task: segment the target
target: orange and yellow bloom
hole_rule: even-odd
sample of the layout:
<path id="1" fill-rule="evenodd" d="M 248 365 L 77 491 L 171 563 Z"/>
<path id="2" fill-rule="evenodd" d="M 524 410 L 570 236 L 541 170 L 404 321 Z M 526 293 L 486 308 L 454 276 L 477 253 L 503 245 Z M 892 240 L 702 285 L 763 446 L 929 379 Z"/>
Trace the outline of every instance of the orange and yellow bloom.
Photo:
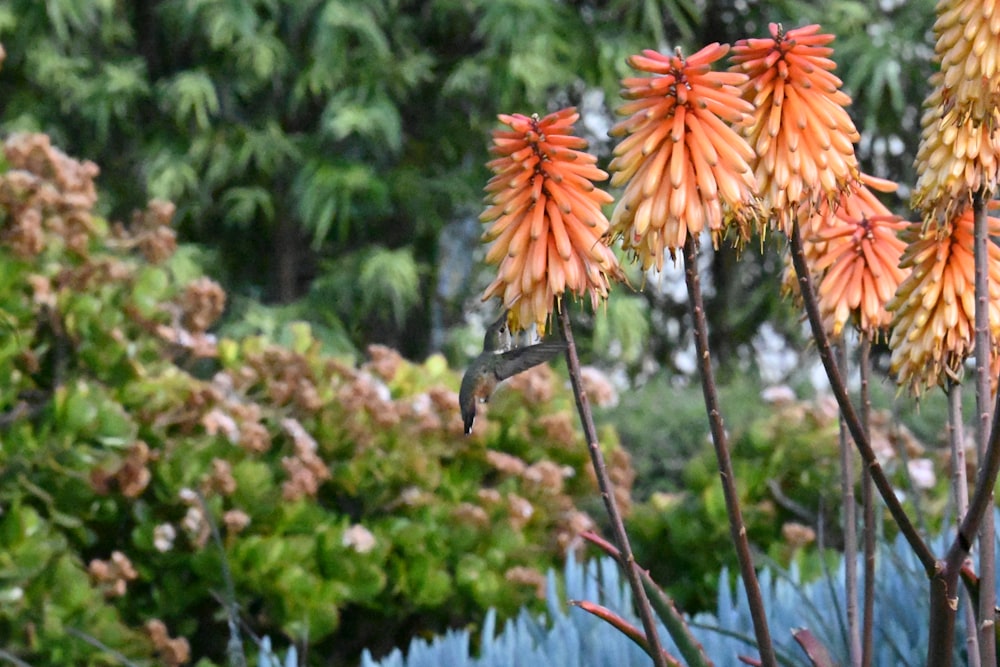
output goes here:
<path id="1" fill-rule="evenodd" d="M 622 95 L 628 100 L 617 112 L 628 116 L 611 130 L 612 136 L 628 135 L 616 146 L 611 166 L 613 186 L 626 185 L 610 221 L 614 234 L 623 238 L 623 246 L 638 256 L 644 269 L 654 265 L 661 270 L 666 249 L 672 252 L 683 246 L 688 234 L 696 236 L 706 227 L 719 236 L 727 219 L 735 219 L 744 233 L 749 222 L 757 218 L 756 185 L 749 164 L 755 156 L 745 141 L 727 123 L 742 123 L 753 108 L 741 98 L 737 86 L 747 80 L 743 74 L 711 71 L 712 63 L 723 57 L 730 47 L 715 43 L 686 58 L 678 52 L 669 56 L 649 49 L 627 59 L 631 67 L 654 76 L 624 78 Z"/>
<path id="2" fill-rule="evenodd" d="M 891 318 L 885 307 L 908 272 L 898 266 L 906 244 L 896 234 L 908 224 L 891 213 L 873 193 L 869 187 L 885 191 L 896 190 L 896 184 L 862 175 L 861 180 L 853 183 L 831 214 L 828 206 L 823 203 L 817 213 L 803 224 L 803 235 L 810 239 L 803 244 L 808 263 L 814 273 L 820 276 L 817 294 L 826 329 L 835 336 L 840 335 L 845 324 L 852 318 L 863 333 L 873 338 L 890 323 Z"/>
<path id="3" fill-rule="evenodd" d="M 786 31 L 778 24 L 771 23 L 770 37 L 741 40 L 734 45 L 731 69 L 748 75 L 749 79 L 742 87 L 744 98 L 753 108 L 751 123 L 743 127 L 743 133 L 755 151 L 754 172 L 764 204 L 779 227 L 787 234 L 798 215 L 809 215 L 824 201 L 833 207 L 850 183 L 860 177 L 853 145 L 860 137 L 845 108 L 851 99 L 840 90 L 841 80 L 830 72 L 837 66 L 830 58 L 833 49 L 825 46 L 834 39 L 832 35 L 818 34 L 819 25 L 811 25 Z"/>
<path id="4" fill-rule="evenodd" d="M 495 174 L 486 187 L 488 207 L 480 216 L 481 221 L 493 223 L 482 238 L 493 243 L 486 256 L 486 262 L 499 264 L 497 277 L 485 290 L 483 301 L 498 295 L 510 312 L 510 325 L 516 329 L 535 324 L 544 331 L 556 299 L 568 290 L 578 296 L 589 294 L 594 306 L 609 294 L 610 280 L 622 276 L 617 259 L 605 241 L 610 224 L 600 208 L 614 199 L 593 185 L 593 181 L 605 180 L 608 174 L 596 166 L 596 158 L 584 152 L 586 141 L 572 134 L 572 127 L 579 115 L 573 107 L 541 117 L 516 114 L 498 116 L 510 130 L 495 130 L 491 151 L 496 157 L 487 164 Z"/>
<path id="5" fill-rule="evenodd" d="M 923 211 L 926 220 L 939 225 L 944 224 L 969 206 L 973 193 L 983 190 L 989 197 L 995 193 L 1000 172 L 1000 5 L 980 0 L 955 0 L 940 3 L 938 17 L 934 27 L 937 34 L 936 55 L 942 68 L 930 78 L 934 88 L 925 101 L 921 140 L 916 162 L 919 177 L 913 196 L 913 205 Z"/>
<path id="6" fill-rule="evenodd" d="M 900 384 L 909 385 L 915 393 L 951 378 L 957 379 L 966 358 L 973 354 L 975 310 L 973 237 L 973 212 L 969 208 L 949 225 L 911 224 L 904 234 L 909 243 L 901 259 L 901 266 L 912 270 L 887 307 L 893 314 L 890 346 L 892 350 L 891 369 Z M 989 286 L 989 324 L 994 344 L 1000 331 L 1000 247 L 992 242 L 988 244 Z M 1000 219 L 989 217 L 987 226 L 991 235 L 1000 235 Z"/>

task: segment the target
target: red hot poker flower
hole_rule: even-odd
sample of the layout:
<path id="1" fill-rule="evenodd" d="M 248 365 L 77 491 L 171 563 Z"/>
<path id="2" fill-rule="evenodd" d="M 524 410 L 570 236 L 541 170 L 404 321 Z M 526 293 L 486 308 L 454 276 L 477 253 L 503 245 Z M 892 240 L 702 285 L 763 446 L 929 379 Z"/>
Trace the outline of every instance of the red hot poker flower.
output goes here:
<path id="1" fill-rule="evenodd" d="M 750 75 L 743 87 L 744 99 L 752 103 L 752 122 L 742 130 L 756 154 L 754 171 L 765 204 L 786 235 L 800 212 L 809 215 L 823 200 L 835 207 L 841 193 L 859 174 L 853 145 L 860 137 L 845 108 L 851 99 L 839 89 L 843 82 L 831 72 L 837 66 L 829 57 L 834 50 L 825 46 L 834 39 L 830 34 L 818 34 L 820 25 L 811 25 L 786 31 L 779 24 L 771 23 L 770 37 L 741 40 L 734 45 L 731 69 Z"/>
<path id="2" fill-rule="evenodd" d="M 745 75 L 729 72 L 712 72 L 711 65 L 727 53 L 729 46 L 715 43 L 684 59 L 679 51 L 669 56 L 648 49 L 627 59 L 631 67 L 654 76 L 624 78 L 622 95 L 628 100 L 617 112 L 629 116 L 610 130 L 613 136 L 627 135 L 614 150 L 612 186 L 625 184 L 624 192 L 612 215 L 612 231 L 622 236 L 624 247 L 638 255 L 644 269 L 654 265 L 662 269 L 665 248 L 671 252 L 682 247 L 688 234 L 697 235 L 706 227 L 719 236 L 729 218 L 736 221 L 743 236 L 757 216 L 756 185 L 749 163 L 755 157 L 749 146 L 727 123 L 741 123 L 753 108 L 741 98 L 737 85 L 745 81 Z"/>
<path id="3" fill-rule="evenodd" d="M 610 279 L 622 276 L 616 257 L 605 242 L 610 225 L 600 207 L 613 201 L 610 195 L 594 186 L 593 181 L 606 180 L 607 174 L 596 166 L 596 158 L 585 152 L 586 141 L 572 134 L 573 126 L 579 115 L 574 108 L 567 108 L 541 118 L 519 114 L 498 116 L 510 130 L 495 130 L 491 151 L 496 157 L 487 164 L 495 174 L 486 187 L 488 207 L 479 218 L 485 222 L 494 221 L 482 239 L 494 242 L 486 257 L 487 263 L 499 263 L 497 278 L 484 290 L 483 301 L 497 295 L 511 311 L 511 327 L 520 328 L 535 323 L 543 332 L 556 300 L 567 290 L 578 296 L 589 295 L 594 306 L 608 295 Z"/>

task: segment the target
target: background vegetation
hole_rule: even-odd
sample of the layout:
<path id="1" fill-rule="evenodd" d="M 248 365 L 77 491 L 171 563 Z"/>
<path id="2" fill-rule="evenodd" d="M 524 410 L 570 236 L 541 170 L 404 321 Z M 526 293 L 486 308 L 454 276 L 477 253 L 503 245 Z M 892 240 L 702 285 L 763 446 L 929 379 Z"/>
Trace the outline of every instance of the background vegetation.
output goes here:
<path id="1" fill-rule="evenodd" d="M 498 112 L 539 112 L 576 103 L 592 146 L 606 164 L 611 146 L 607 136 L 626 55 L 647 47 L 670 49 L 761 34 L 770 20 L 796 25 L 817 21 L 839 38 L 834 44 L 862 140 L 858 151 L 867 171 L 903 182 L 911 183 L 920 105 L 930 70 L 932 2 L 662 0 L 626 1 L 161 0 L 154 2 L 95 0 L 13 0 L 0 6 L 0 39 L 8 55 L 0 75 L 0 133 L 45 132 L 59 148 L 101 166 L 73 165 L 43 142 L 7 152 L 2 197 L 0 367 L 10 380 L 0 390 L 0 635 L 9 649 L 40 664 L 103 663 L 79 632 L 135 658 L 167 654 L 170 637 L 189 637 L 196 660 L 222 662 L 227 635 L 221 547 L 230 566 L 239 615 L 253 629 L 307 647 L 314 663 L 403 645 L 410 636 L 476 621 L 489 605 L 508 615 L 533 599 L 538 575 L 573 548 L 568 536 L 599 514 L 562 381 L 540 371 L 498 396 L 479 438 L 459 438 L 453 399 L 457 377 L 493 308 L 481 306 L 480 206 L 488 134 Z M 601 418 L 618 429 L 605 435 L 626 491 L 637 473 L 631 522 L 640 557 L 690 610 L 712 606 L 718 568 L 730 558 L 707 442 L 700 397 L 687 386 L 688 324 L 672 278 L 633 277 L 642 293 L 619 289 L 599 318 L 574 309 L 587 354 L 614 379 L 621 401 Z M 708 308 L 727 393 L 751 532 L 759 549 L 785 565 L 814 540 L 822 517 L 836 516 L 834 467 L 814 458 L 837 430 L 822 404 L 793 402 L 771 416 L 760 413 L 758 395 L 766 385 L 787 380 L 808 395 L 798 320 L 779 298 L 776 255 L 736 257 L 726 249 L 711 256 Z M 934 404 L 905 419 L 925 445 L 936 444 Z M 934 456 L 889 428 L 884 436 L 910 457 Z M 792 540 L 782 527 L 795 523 L 813 530 Z M 897 482 L 908 489 L 907 462 L 897 460 Z M 48 193 L 35 218 L 24 219 L 40 192 Z M 220 545 L 212 540 L 206 513 L 220 526 Z M 166 639 L 145 626 L 156 619 L 165 623 Z M 837 536 L 818 531 L 824 546 L 838 547 Z M 942 496 L 916 489 L 911 501 Z"/>
<path id="2" fill-rule="evenodd" d="M 388 343 L 413 359 L 447 348 L 459 357 L 466 352 L 455 329 L 465 323 L 485 282 L 477 269 L 480 201 L 488 132 L 500 112 L 542 112 L 570 104 L 580 105 L 592 148 L 607 160 L 611 146 L 607 136 L 626 55 L 645 48 L 685 48 L 762 33 L 771 20 L 797 25 L 817 21 L 839 38 L 835 44 L 856 122 L 865 134 L 859 149 L 867 170 L 911 184 L 920 104 L 930 69 L 928 38 L 934 2 L 748 2 L 744 0 L 579 0 L 436 0 L 432 2 L 327 0 L 161 0 L 150 2 L 91 0 L 13 0 L 0 7 L 0 38 L 7 48 L 0 129 L 44 131 L 71 154 L 89 157 L 101 165 L 102 214 L 122 219 L 154 197 L 177 202 L 176 222 L 183 239 L 200 243 L 217 279 L 235 295 L 227 319 L 235 326 L 266 326 L 293 317 L 308 317 L 321 337 L 357 354 L 371 342 Z M 780 312 L 773 276 L 778 269 L 774 256 L 736 266 L 728 250 L 715 258 L 711 299 L 714 349 L 729 363 L 753 363 L 751 342 L 760 325 Z M 652 288 L 612 309 L 603 339 L 602 359 L 622 362 L 634 375 L 650 364 L 675 368 L 674 352 L 687 344 L 683 304 Z M 263 311 L 245 296 L 289 307 Z M 779 330 L 796 338 L 796 326 L 779 326 Z"/>

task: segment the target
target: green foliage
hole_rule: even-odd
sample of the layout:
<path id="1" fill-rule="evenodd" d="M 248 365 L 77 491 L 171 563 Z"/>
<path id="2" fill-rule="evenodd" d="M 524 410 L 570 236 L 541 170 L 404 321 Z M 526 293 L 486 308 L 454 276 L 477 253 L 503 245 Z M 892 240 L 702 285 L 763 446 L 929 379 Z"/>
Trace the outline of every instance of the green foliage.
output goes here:
<path id="1" fill-rule="evenodd" d="M 554 3 L 544 0 L 407 3 L 396 0 L 256 0 L 249 2 L 186 0 L 126 4 L 95 0 L 15 0 L 0 8 L 0 39 L 6 50 L 0 130 L 47 131 L 72 153 L 90 156 L 103 166 L 104 213 L 121 218 L 153 197 L 178 202 L 177 223 L 183 238 L 210 245 L 216 252 L 213 273 L 236 292 L 287 303 L 306 294 L 313 278 L 332 283 L 353 280 L 351 257 L 387 250 L 413 259 L 421 273 L 404 272 L 392 293 L 407 295 L 386 313 L 371 314 L 371 307 L 340 313 L 344 331 L 358 351 L 371 341 L 401 344 L 425 355 L 432 332 L 418 313 L 431 310 L 437 267 L 438 237 L 444 224 L 478 206 L 486 173 L 479 166 L 487 160 L 487 133 L 500 112 L 546 112 L 555 95 L 575 104 L 587 88 L 616 92 L 626 55 L 648 45 L 670 47 L 677 39 L 693 39 L 700 23 L 700 3 L 683 0 Z M 451 301 L 444 325 L 450 325 L 478 286 L 470 282 Z M 323 326 L 321 312 L 307 306 L 298 313 Z"/>
<path id="2" fill-rule="evenodd" d="M 770 560 L 785 567 L 798 561 L 807 577 L 817 575 L 818 561 L 801 561 L 802 547 L 817 542 L 827 548 L 842 549 L 840 484 L 837 413 L 831 398 L 777 403 L 761 414 L 759 397 L 753 388 L 736 385 L 722 388 L 722 405 L 736 408 L 727 424 L 731 437 L 731 454 L 743 516 L 752 546 Z M 619 418 L 624 442 L 631 450 L 640 481 L 650 474 L 658 479 L 657 485 L 641 484 L 635 494 L 645 501 L 634 506 L 628 525 L 638 561 L 649 567 L 656 580 L 665 585 L 684 610 L 709 609 L 718 583 L 715 575 L 722 567 L 737 568 L 715 455 L 708 437 L 699 388 L 669 392 L 670 415 L 636 424 L 627 405 Z M 873 440 L 878 444 L 882 465 L 911 510 L 921 512 L 928 529 L 941 530 L 947 496 L 946 479 L 937 479 L 931 489 L 916 485 L 908 474 L 907 461 L 929 457 L 940 464 L 941 455 L 923 445 L 885 409 L 873 412 Z M 855 468 L 854 479 L 860 478 L 860 464 Z"/>
<path id="3" fill-rule="evenodd" d="M 194 252 L 175 251 L 169 205 L 155 201 L 126 229 L 95 216 L 94 166 L 67 159 L 41 135 L 20 135 L 4 145 L 10 169 L 0 179 L 0 308 L 7 333 L 0 339 L 0 370 L 10 380 L 0 388 L 0 630 L 7 651 L 32 664 L 107 665 L 107 647 L 133 660 L 178 664 L 186 653 L 203 665 L 223 663 L 229 635 L 221 604 L 223 572 L 232 580 L 236 605 L 254 633 L 283 636 L 313 656 L 350 662 L 366 644 L 401 643 L 414 632 L 440 631 L 450 624 L 473 622 L 490 606 L 508 615 L 534 600 L 545 570 L 563 559 L 578 531 L 594 525 L 580 503 L 595 494 L 586 448 L 574 427 L 569 392 L 548 367 L 537 368 L 506 384 L 477 421 L 476 436 L 465 437 L 457 403 L 458 377 L 439 355 L 414 365 L 389 348 L 372 346 L 363 365 L 327 353 L 307 323 L 275 325 L 266 309 L 246 308 L 243 336 L 219 338 L 206 332 L 221 314 L 226 293 L 198 273 Z M 366 254 L 359 264 L 359 285 L 376 299 L 358 303 L 390 318 L 414 306 L 412 290 L 391 296 L 384 286 L 415 282 L 417 268 L 407 251 L 383 250 Z M 610 432 L 603 438 L 617 475 L 626 480 L 631 473 Z"/>

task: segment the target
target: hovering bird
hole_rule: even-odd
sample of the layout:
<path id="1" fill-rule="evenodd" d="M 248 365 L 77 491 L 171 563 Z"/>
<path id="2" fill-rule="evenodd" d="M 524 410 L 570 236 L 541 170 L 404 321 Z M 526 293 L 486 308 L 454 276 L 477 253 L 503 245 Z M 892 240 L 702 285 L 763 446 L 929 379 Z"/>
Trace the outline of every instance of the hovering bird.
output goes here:
<path id="1" fill-rule="evenodd" d="M 564 342 L 545 342 L 511 349 L 511 337 L 507 322 L 509 312 L 505 310 L 499 318 L 488 327 L 484 339 L 483 352 L 471 361 L 461 383 L 459 401 L 466 434 L 471 434 L 476 412 L 476 402 L 487 402 L 499 382 L 504 380 L 552 358 L 567 347 Z"/>

